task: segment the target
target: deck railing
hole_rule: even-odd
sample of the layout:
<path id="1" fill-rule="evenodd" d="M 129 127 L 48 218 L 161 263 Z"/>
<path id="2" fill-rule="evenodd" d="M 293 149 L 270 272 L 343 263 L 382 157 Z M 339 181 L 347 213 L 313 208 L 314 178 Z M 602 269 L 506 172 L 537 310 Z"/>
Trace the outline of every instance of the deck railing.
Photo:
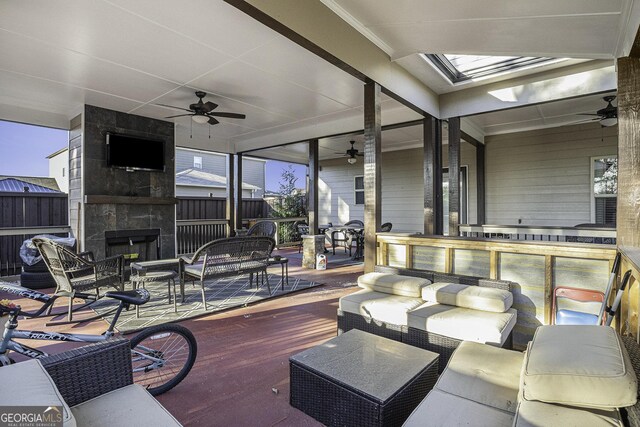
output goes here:
<path id="1" fill-rule="evenodd" d="M 460 232 L 462 237 L 502 239 L 509 240 L 527 240 L 557 242 L 592 243 L 603 244 L 616 244 L 616 230 L 611 228 L 583 227 L 528 226 L 518 225 L 460 225 Z"/>
<path id="2" fill-rule="evenodd" d="M 64 237 L 68 237 L 71 230 L 69 226 L 38 226 L 36 227 L 8 227 L 0 228 L 0 276 L 4 276 L 20 274 L 22 266 L 22 260 L 19 255 L 19 250 L 24 240 L 42 234 L 49 234 Z"/>
<path id="3" fill-rule="evenodd" d="M 522 349 L 530 339 L 537 326 L 550 323 L 553 289 L 558 286 L 578 287 L 604 291 L 616 252 L 615 245 L 561 242 L 511 241 L 488 239 L 433 237 L 395 233 L 381 233 L 376 237 L 379 245 L 377 264 L 401 267 L 507 280 L 517 283 L 516 288 L 512 290 L 514 297 L 514 307 L 518 312 L 518 318 L 514 333 L 514 343 Z"/>
<path id="4" fill-rule="evenodd" d="M 192 220 L 180 220 L 176 221 L 177 236 L 177 254 L 181 255 L 195 252 L 202 245 L 213 240 L 229 236 L 229 222 L 225 219 L 208 220 L 194 219 Z M 296 245 L 300 243 L 297 233 L 293 226 L 296 221 L 305 221 L 306 217 L 295 217 L 293 218 L 249 218 L 242 220 L 245 227 L 261 220 L 275 221 L 277 230 L 275 238 L 277 248 Z"/>

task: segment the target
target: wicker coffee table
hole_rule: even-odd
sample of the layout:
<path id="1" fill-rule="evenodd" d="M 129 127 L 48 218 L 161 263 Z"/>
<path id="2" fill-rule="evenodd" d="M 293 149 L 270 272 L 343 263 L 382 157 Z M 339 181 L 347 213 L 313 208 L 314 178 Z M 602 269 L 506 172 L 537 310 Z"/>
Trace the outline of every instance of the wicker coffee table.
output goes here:
<path id="1" fill-rule="evenodd" d="M 400 426 L 436 383 L 438 368 L 438 354 L 404 344 L 358 330 L 353 329 L 320 345 L 290 357 L 291 405 L 329 426 Z"/>

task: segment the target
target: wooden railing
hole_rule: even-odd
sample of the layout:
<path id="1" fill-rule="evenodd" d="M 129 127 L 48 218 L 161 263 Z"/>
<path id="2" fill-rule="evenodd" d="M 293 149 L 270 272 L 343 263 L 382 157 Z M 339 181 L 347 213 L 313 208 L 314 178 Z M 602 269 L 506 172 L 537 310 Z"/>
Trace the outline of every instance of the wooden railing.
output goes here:
<path id="1" fill-rule="evenodd" d="M 636 340 L 636 342 L 640 341 L 640 324 L 638 319 L 640 308 L 640 248 L 623 247 L 618 248 L 622 255 L 622 262 L 620 271 L 624 272 L 631 269 L 632 274 L 621 302 L 619 329 L 621 333 L 633 336 Z"/>
<path id="2" fill-rule="evenodd" d="M 292 217 L 288 218 L 253 218 L 248 220 L 251 225 L 257 221 L 264 220 L 276 222 L 276 229 L 277 229 L 275 237 L 277 248 L 296 245 L 300 243 L 297 232 L 293 226 L 296 221 L 306 221 L 307 217 Z"/>
<path id="3" fill-rule="evenodd" d="M 556 242 L 509 241 L 463 238 L 441 238 L 395 233 L 381 233 L 376 237 L 379 245 L 377 264 L 451 273 L 514 281 L 518 284 L 514 290 L 514 306 L 518 312 L 518 321 L 514 331 L 514 343 L 521 348 L 530 340 L 537 326 L 550 323 L 553 287 L 560 286 L 580 287 L 604 291 L 616 252 L 615 245 Z"/>
<path id="4" fill-rule="evenodd" d="M 0 228 L 0 276 L 4 276 L 20 274 L 22 266 L 22 260 L 19 255 L 20 248 L 24 240 L 42 234 L 50 234 L 65 237 L 69 236 L 71 230 L 69 226 L 38 226 L 36 227 L 8 227 Z"/>
<path id="5" fill-rule="evenodd" d="M 460 234 L 464 237 L 518 240 L 530 240 L 583 243 L 616 244 L 616 230 L 611 228 L 579 227 L 532 226 L 514 225 L 486 225 L 460 225 Z"/>

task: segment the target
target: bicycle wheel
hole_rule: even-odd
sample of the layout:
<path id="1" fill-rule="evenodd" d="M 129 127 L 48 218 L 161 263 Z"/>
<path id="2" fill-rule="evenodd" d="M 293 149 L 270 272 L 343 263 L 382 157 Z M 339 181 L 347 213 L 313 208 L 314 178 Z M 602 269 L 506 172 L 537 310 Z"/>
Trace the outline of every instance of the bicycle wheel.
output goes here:
<path id="1" fill-rule="evenodd" d="M 151 327 L 143 331 L 131 340 L 133 376 L 134 382 L 143 386 L 154 396 L 164 393 L 174 387 L 184 379 L 191 369 L 195 361 L 197 353 L 197 344 L 194 336 L 187 328 L 174 324 L 165 324 Z"/>

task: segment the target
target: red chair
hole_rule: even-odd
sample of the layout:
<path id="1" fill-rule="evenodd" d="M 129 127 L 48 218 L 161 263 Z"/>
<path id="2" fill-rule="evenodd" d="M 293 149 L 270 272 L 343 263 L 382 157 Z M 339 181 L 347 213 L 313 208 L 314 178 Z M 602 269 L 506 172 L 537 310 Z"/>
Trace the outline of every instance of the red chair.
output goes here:
<path id="1" fill-rule="evenodd" d="M 599 324 L 598 318 L 598 314 L 584 312 L 568 309 L 558 309 L 558 299 L 562 298 L 580 303 L 599 303 L 602 308 L 605 300 L 605 294 L 599 291 L 568 287 L 556 287 L 553 295 L 552 306 L 552 324 L 563 325 L 595 325 Z"/>

